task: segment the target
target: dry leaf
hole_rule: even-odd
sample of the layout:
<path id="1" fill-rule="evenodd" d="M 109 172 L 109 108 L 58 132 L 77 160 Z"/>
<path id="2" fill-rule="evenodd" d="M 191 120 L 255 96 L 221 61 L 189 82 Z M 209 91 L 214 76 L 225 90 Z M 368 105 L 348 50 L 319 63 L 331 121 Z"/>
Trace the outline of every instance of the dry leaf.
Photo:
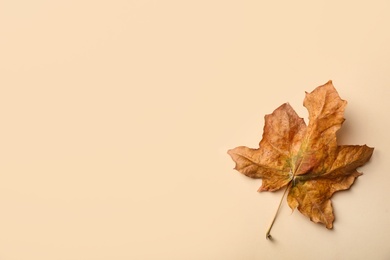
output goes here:
<path id="1" fill-rule="evenodd" d="M 340 98 L 331 81 L 317 88 L 311 93 L 307 93 L 303 103 L 309 113 L 309 123 L 307 127 L 303 119 L 299 117 L 287 102 L 275 110 L 272 114 L 266 115 L 263 136 L 258 149 L 253 149 L 242 146 L 227 151 L 236 164 L 235 169 L 252 178 L 262 178 L 262 185 L 258 191 L 276 191 L 286 186 L 288 204 L 293 211 L 296 207 L 301 213 L 310 218 L 313 222 L 322 223 L 330 230 L 333 226 L 334 216 L 330 199 L 335 192 L 348 189 L 361 174 L 356 169 L 366 163 L 370 158 L 374 149 L 364 145 L 337 145 L 336 133 L 344 121 L 343 114 L 347 102 Z M 271 237 L 268 230 L 267 237 Z"/>

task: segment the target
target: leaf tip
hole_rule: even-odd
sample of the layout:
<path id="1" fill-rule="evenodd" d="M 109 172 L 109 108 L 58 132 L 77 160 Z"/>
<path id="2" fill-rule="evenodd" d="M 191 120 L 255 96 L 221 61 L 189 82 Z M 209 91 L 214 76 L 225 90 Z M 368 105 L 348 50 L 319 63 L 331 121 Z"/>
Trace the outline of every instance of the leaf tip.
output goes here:
<path id="1" fill-rule="evenodd" d="M 234 160 L 234 155 L 235 155 L 234 151 L 236 148 L 232 149 L 227 150 L 227 154 L 230 155 L 233 160 Z"/>
<path id="2" fill-rule="evenodd" d="M 331 222 L 327 224 L 326 223 L 326 228 L 330 230 L 333 229 L 333 223 Z"/>
<path id="3" fill-rule="evenodd" d="M 233 151 L 235 149 L 230 149 L 226 151 L 228 152 L 227 153 L 233 160 L 234 162 Z M 235 168 L 234 166 L 233 170 L 237 170 L 237 164 L 235 164 Z"/>

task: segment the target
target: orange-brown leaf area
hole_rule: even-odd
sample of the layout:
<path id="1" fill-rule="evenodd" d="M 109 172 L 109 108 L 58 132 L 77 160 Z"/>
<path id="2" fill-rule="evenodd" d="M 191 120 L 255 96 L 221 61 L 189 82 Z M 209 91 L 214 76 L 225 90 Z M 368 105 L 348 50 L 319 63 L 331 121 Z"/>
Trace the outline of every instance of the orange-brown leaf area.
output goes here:
<path id="1" fill-rule="evenodd" d="M 341 99 L 333 85 L 330 81 L 305 95 L 304 104 L 309 113 L 309 122 L 307 126 L 303 119 L 299 117 L 291 106 L 287 103 L 280 106 L 271 114 L 265 116 L 265 124 L 262 138 L 257 149 L 240 146 L 227 151 L 236 164 L 235 169 L 249 177 L 262 179 L 262 184 L 258 191 L 275 191 L 284 187 L 288 188 L 287 201 L 291 209 L 297 209 L 312 221 L 318 223 L 322 223 L 329 229 L 333 228 L 334 216 L 331 200 L 332 195 L 338 191 L 349 189 L 357 177 L 361 175 L 356 169 L 366 163 L 370 158 L 374 149 L 364 145 L 337 145 L 336 134 L 344 121 L 343 115 L 347 102 Z"/>

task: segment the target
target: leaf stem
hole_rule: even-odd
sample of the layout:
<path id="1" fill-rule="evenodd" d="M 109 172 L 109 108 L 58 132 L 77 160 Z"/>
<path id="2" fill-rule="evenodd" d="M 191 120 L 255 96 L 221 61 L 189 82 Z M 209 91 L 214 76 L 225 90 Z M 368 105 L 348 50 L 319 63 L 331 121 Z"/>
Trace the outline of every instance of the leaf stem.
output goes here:
<path id="1" fill-rule="evenodd" d="M 272 221 L 266 233 L 266 239 L 272 240 L 272 237 L 270 233 L 277 216 L 281 207 L 283 200 L 288 190 L 292 183 L 292 181 L 290 181 L 288 185 L 287 185 L 282 197 L 279 204 Z"/>

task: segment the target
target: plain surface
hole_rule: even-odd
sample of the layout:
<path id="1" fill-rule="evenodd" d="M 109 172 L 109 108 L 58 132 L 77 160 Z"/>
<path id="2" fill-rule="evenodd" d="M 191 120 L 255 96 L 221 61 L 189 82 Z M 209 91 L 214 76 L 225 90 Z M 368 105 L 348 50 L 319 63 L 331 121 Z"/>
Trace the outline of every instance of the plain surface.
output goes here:
<path id="1" fill-rule="evenodd" d="M 37 259 L 267 259 L 389 259 L 390 223 L 389 124 L 390 94 L 390 1 L 174 1 L 51 1 L 1 0 L 0 5 L 0 130 L 0 260 Z M 339 135 L 340 144 L 367 144 L 376 148 L 371 161 L 359 170 L 364 172 L 350 191 L 335 194 L 333 202 L 336 218 L 333 232 L 311 222 L 298 212 L 292 213 L 285 203 L 273 229 L 274 242 L 265 240 L 265 232 L 280 199 L 281 193 L 256 193 L 262 180 L 253 180 L 233 171 L 234 164 L 225 151 L 239 145 L 256 147 L 262 135 L 263 117 L 285 102 L 289 102 L 301 117 L 308 118 L 303 103 L 304 93 L 331 79 L 343 99 L 347 99 L 346 121 Z"/>

